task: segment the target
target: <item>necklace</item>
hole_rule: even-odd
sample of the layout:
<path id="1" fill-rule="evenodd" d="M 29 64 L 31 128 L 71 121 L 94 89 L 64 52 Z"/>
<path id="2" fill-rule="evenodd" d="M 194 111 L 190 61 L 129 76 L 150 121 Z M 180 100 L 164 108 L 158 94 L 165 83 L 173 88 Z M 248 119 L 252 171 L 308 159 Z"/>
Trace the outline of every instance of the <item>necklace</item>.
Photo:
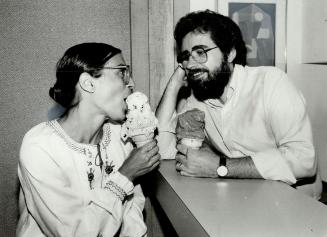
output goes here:
<path id="1" fill-rule="evenodd" d="M 67 146 L 78 153 L 86 155 L 86 161 L 87 167 L 86 171 L 87 175 L 87 179 L 89 183 L 90 189 L 93 189 L 93 184 L 95 177 L 95 170 L 96 166 L 100 166 L 102 176 L 102 170 L 104 162 L 102 158 L 101 149 L 103 149 L 105 153 L 105 166 L 104 170 L 107 175 L 111 174 L 113 171 L 115 166 L 112 160 L 109 163 L 109 158 L 106 149 L 111 141 L 111 130 L 109 124 L 104 125 L 103 138 L 100 143 L 96 145 L 79 143 L 70 138 L 62 128 L 59 124 L 57 120 L 47 121 L 46 124 L 47 126 L 51 127 L 60 138 L 63 139 Z M 89 149 L 94 149 L 95 146 L 97 150 L 97 154 L 94 161 L 92 153 Z"/>
<path id="2" fill-rule="evenodd" d="M 95 158 L 95 164 L 96 166 L 100 166 L 101 171 L 102 171 L 103 163 L 102 157 L 101 155 L 100 144 L 97 144 L 97 154 Z M 99 160 L 97 163 L 97 158 L 99 158 Z"/>
<path id="3" fill-rule="evenodd" d="M 104 163 L 102 157 L 101 148 L 100 144 L 101 143 L 97 144 L 97 154 L 95 158 L 94 164 L 95 166 L 99 166 L 102 174 L 103 176 L 103 165 Z M 109 175 L 113 172 L 115 165 L 113 165 L 113 161 L 111 160 L 109 164 L 109 160 L 108 155 L 104 147 L 105 155 L 105 166 L 104 170 L 107 175 Z M 90 167 L 89 171 L 87 171 L 87 175 L 90 187 L 90 189 L 93 189 L 93 182 L 95 177 L 94 172 L 95 170 Z M 92 154 L 93 153 L 89 152 L 89 159 L 91 160 L 92 158 Z M 92 166 L 92 162 L 93 161 L 89 161 L 87 165 Z"/>

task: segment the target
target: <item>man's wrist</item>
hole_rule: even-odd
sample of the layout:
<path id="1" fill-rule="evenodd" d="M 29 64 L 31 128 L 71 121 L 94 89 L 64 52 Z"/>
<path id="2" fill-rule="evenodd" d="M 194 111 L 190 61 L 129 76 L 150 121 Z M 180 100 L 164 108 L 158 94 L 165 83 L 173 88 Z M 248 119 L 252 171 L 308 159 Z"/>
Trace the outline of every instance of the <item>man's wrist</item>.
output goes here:
<path id="1" fill-rule="evenodd" d="M 226 178 L 228 176 L 229 170 L 227 164 L 227 160 L 230 158 L 224 155 L 222 153 L 219 157 L 219 163 L 217 169 L 217 176 L 220 178 Z"/>
<path id="2" fill-rule="evenodd" d="M 176 97 L 179 91 L 182 87 L 183 85 L 178 81 L 174 78 L 171 78 L 168 83 L 167 88 L 167 92 L 171 95 L 176 95 Z"/>
<path id="3" fill-rule="evenodd" d="M 214 175 L 215 178 L 219 178 L 218 172 L 217 171 L 219 167 L 220 163 L 220 157 L 218 157 L 217 161 L 218 159 L 218 161 L 215 166 Z"/>

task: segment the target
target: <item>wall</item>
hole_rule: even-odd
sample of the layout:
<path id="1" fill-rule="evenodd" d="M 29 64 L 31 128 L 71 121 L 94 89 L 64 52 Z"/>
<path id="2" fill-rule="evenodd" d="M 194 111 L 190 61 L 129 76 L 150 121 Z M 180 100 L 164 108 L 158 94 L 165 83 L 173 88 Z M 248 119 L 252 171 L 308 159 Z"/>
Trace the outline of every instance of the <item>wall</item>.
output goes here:
<path id="1" fill-rule="evenodd" d="M 190 4 L 189 0 L 168 0 L 164 1 L 160 0 L 131 0 L 131 32 L 133 77 L 137 79 L 139 83 L 136 83 L 136 89 L 140 90 L 148 95 L 153 109 L 155 108 L 166 85 L 176 66 L 176 58 L 174 48 L 173 30 L 175 25 L 179 19 L 190 11 Z"/>
<path id="2" fill-rule="evenodd" d="M 317 38 L 317 32 L 311 31 L 312 30 L 320 30 L 315 28 L 316 22 L 312 21 L 312 15 L 314 14 L 307 5 L 310 4 L 315 3 L 317 12 L 320 10 L 318 6 L 326 6 L 325 0 L 288 0 L 287 35 L 287 72 L 289 76 L 300 90 L 302 91 L 307 102 L 307 106 L 313 129 L 314 140 L 319 164 L 320 172 L 323 180 L 327 183 L 327 125 L 326 121 L 327 115 L 327 107 L 325 95 L 326 95 L 327 81 L 327 65 L 304 64 L 303 53 L 310 51 L 311 45 L 316 40 L 309 40 L 307 35 L 310 34 Z M 326 29 L 323 33 L 318 32 L 318 35 L 321 39 L 327 39 Z M 320 44 L 326 44 L 326 42 L 322 40 Z"/>
<path id="3" fill-rule="evenodd" d="M 0 130 L 1 138 L 0 147 L 1 151 L 0 164 L 0 172 L 1 176 L 0 183 L 0 204 L 1 208 L 0 217 L 0 236 L 14 236 L 17 213 L 17 202 L 16 198 L 17 188 L 17 166 L 20 143 L 24 134 L 33 126 L 53 116 L 56 110 L 48 110 L 54 105 L 48 96 L 48 90 L 55 80 L 55 64 L 67 48 L 75 44 L 87 41 L 93 41 L 109 43 L 122 49 L 126 62 L 130 63 L 130 8 L 128 0 L 76 0 L 72 1 L 58 0 L 47 1 L 39 0 L 1 0 L 0 5 L 0 59 L 0 109 L 1 115 Z"/>

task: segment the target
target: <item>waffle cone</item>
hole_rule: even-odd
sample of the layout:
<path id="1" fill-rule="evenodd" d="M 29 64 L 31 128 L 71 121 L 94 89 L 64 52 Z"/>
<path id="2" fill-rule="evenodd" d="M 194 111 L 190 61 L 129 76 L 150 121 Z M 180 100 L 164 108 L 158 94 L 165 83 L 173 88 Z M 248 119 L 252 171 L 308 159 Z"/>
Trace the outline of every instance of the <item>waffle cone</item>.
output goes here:
<path id="1" fill-rule="evenodd" d="M 133 141 L 136 145 L 137 147 L 141 147 L 146 144 L 153 140 L 154 136 L 154 132 L 151 132 L 151 133 L 136 135 L 131 137 Z"/>

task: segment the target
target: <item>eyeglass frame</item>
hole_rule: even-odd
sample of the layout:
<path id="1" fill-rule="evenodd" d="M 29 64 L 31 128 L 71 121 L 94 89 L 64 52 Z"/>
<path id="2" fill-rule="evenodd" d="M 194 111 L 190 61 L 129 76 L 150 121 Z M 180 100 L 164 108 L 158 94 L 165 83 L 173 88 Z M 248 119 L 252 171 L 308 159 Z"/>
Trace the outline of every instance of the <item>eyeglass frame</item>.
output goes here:
<path id="1" fill-rule="evenodd" d="M 110 67 L 103 67 L 100 69 L 125 69 L 125 73 L 123 78 L 122 79 L 125 85 L 129 85 L 130 82 L 132 77 L 131 74 L 130 69 L 130 65 L 118 65 L 120 66 Z"/>
<path id="2" fill-rule="evenodd" d="M 206 63 L 208 59 L 208 54 L 206 53 L 216 48 L 220 48 L 217 46 L 210 48 L 208 48 L 206 49 L 201 46 L 196 46 L 192 48 L 191 52 L 187 51 L 180 54 L 177 57 L 177 62 L 183 64 L 187 60 L 188 62 L 191 55 L 194 60 L 195 61 L 201 64 L 204 63 Z M 192 51 L 193 52 L 200 49 L 203 50 L 203 51 L 205 55 L 205 59 L 202 63 L 202 61 L 195 60 L 197 59 L 192 55 Z M 187 58 L 186 60 L 186 55 L 182 55 L 186 53 L 187 52 L 188 54 L 187 53 Z M 183 59 L 180 58 L 183 57 Z M 185 56 L 185 60 L 184 58 Z"/>

